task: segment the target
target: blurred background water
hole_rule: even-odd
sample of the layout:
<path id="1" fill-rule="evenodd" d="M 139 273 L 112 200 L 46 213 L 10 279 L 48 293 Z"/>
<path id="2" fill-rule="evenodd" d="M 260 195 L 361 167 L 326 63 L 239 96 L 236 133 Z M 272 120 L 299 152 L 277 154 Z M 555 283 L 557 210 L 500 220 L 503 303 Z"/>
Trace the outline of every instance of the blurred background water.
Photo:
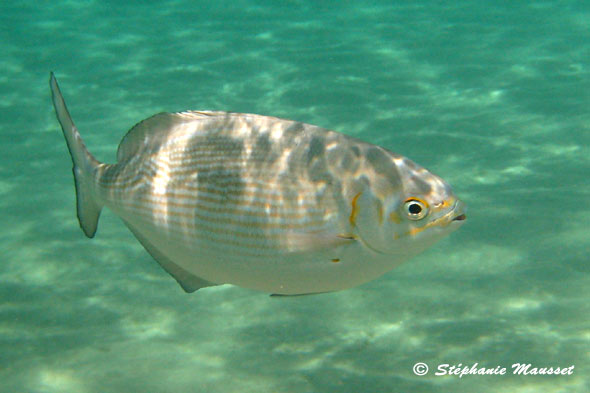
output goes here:
<path id="1" fill-rule="evenodd" d="M 120 1 L 60 0 L 51 2 L 2 2 L 0 6 L 0 218 L 0 392 L 9 392 L 381 392 L 590 392 L 590 186 L 590 4 L 582 1 L 399 1 Z M 350 290 L 325 295 L 278 299 L 229 285 L 187 294 L 153 261 L 114 214 L 104 211 L 96 238 L 88 241 L 78 227 L 70 160 L 50 102 L 48 73 L 55 70 L 73 117 L 91 151 L 102 161 L 114 162 L 117 143 L 133 124 L 157 112 L 196 109 L 227 110 L 278 116 L 307 122 L 352 135 L 407 156 L 445 178 L 469 207 L 467 223 L 458 231 L 418 257 L 377 280 Z M 518 362 L 540 367 L 576 367 L 572 376 L 433 376 L 437 364 L 470 365 L 509 367 Z M 431 369 L 427 376 L 414 376 L 412 365 L 424 361 Z"/>

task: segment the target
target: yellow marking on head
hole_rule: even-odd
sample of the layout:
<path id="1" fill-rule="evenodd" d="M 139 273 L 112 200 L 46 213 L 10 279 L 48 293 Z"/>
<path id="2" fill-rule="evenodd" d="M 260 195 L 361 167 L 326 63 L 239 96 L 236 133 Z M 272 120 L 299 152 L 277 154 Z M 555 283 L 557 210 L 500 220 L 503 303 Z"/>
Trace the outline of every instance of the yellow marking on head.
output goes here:
<path id="1" fill-rule="evenodd" d="M 402 219 L 401 218 L 397 212 L 393 211 L 394 212 L 391 212 L 389 216 L 390 220 L 394 222 L 396 224 L 400 224 L 402 223 Z"/>
<path id="2" fill-rule="evenodd" d="M 336 263 L 340 262 L 340 259 L 338 258 L 333 258 L 331 261 L 334 263 Z"/>
<path id="3" fill-rule="evenodd" d="M 429 226 L 425 226 L 423 227 L 416 227 L 409 230 L 407 234 L 411 236 L 413 236 L 421 232 Z"/>
<path id="4" fill-rule="evenodd" d="M 425 225 L 421 227 L 417 227 L 411 228 L 407 233 L 406 231 L 405 235 L 414 236 L 428 228 L 430 228 L 436 226 L 444 226 L 448 224 L 448 220 L 449 214 L 446 215 L 431 222 L 429 222 Z"/>
<path id="5" fill-rule="evenodd" d="M 451 199 L 441 201 L 440 203 L 436 204 L 435 205 L 436 208 L 443 209 L 451 206 L 455 204 L 456 200 L 456 198 L 454 197 L 449 198 Z"/>
<path id="6" fill-rule="evenodd" d="M 358 212 L 358 207 L 357 203 L 358 199 L 362 193 L 363 192 L 360 192 L 354 196 L 351 202 L 351 213 L 349 217 L 349 221 L 352 226 L 356 226 L 356 219 Z"/>
<path id="7" fill-rule="evenodd" d="M 430 206 L 428 202 L 423 199 L 422 199 L 418 197 L 413 196 L 408 198 L 403 202 L 406 203 L 413 200 L 417 201 L 421 203 L 427 208 L 431 207 Z"/>

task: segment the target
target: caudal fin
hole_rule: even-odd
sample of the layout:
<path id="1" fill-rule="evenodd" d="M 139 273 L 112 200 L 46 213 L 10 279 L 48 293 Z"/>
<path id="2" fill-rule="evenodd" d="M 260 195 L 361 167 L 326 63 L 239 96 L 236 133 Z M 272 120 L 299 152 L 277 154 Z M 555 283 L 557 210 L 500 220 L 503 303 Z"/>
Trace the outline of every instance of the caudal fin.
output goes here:
<path id="1" fill-rule="evenodd" d="M 60 124 L 72 159 L 77 201 L 77 214 L 80 226 L 88 238 L 92 238 L 95 235 L 102 206 L 94 196 L 94 179 L 97 168 L 100 164 L 87 149 L 78 131 L 71 118 L 53 72 L 50 72 L 50 85 L 52 94 L 52 98 L 57 118 Z"/>

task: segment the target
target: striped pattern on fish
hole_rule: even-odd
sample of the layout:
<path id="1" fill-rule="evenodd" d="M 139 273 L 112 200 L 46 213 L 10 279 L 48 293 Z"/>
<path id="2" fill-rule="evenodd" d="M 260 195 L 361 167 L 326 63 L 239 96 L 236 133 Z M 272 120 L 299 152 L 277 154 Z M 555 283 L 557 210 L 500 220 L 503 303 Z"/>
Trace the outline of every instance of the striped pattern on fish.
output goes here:
<path id="1" fill-rule="evenodd" d="M 157 114 L 133 127 L 119 145 L 116 164 L 98 163 L 86 149 L 69 115 L 53 73 L 50 80 L 55 108 L 72 156 L 77 192 L 79 222 L 88 237 L 94 236 L 101 207 L 106 206 L 119 215 L 152 256 L 189 292 L 205 286 L 227 283 L 278 294 L 299 294 L 331 291 L 352 287 L 377 277 L 424 249 L 464 222 L 464 207 L 444 181 L 404 157 L 339 133 L 308 124 L 266 116 L 225 112 L 199 111 Z"/>

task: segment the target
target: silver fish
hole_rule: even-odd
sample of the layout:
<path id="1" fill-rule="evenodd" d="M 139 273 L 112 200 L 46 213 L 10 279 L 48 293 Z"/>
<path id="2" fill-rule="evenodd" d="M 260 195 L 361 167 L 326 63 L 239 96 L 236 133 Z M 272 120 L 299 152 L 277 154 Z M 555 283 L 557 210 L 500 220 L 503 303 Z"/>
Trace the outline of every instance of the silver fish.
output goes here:
<path id="1" fill-rule="evenodd" d="M 157 114 L 133 126 L 120 143 L 115 164 L 100 163 L 87 150 L 70 116 L 55 78 L 51 72 L 50 83 L 54 107 L 72 158 L 77 200 L 77 213 L 80 225 L 86 236 L 92 238 L 95 234 L 101 209 L 105 206 L 118 215 L 150 254 L 188 293 L 204 287 L 227 283 L 280 295 L 312 294 L 347 289 L 377 278 L 458 228 L 465 220 L 465 207 L 443 180 L 404 157 L 345 135 L 308 124 L 273 117 L 228 112 L 198 111 Z"/>

